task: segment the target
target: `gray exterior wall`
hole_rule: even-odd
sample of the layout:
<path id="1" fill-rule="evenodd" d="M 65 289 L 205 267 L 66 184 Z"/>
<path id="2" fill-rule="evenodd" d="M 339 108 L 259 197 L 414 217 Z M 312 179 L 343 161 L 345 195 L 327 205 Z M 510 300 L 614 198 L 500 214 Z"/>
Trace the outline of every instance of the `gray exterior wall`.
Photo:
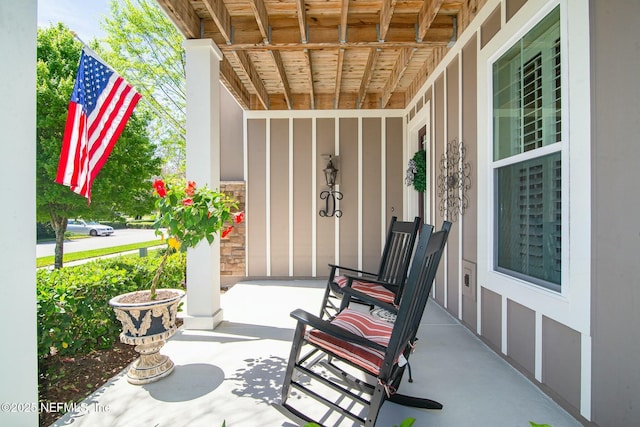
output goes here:
<path id="1" fill-rule="evenodd" d="M 244 181 L 244 163 L 243 140 L 243 111 L 232 96 L 221 83 L 220 88 L 220 146 L 221 154 L 220 177 L 221 181 Z"/>
<path id="2" fill-rule="evenodd" d="M 640 33 L 638 25 L 640 18 L 640 2 L 633 0 L 606 2 L 590 1 L 591 24 L 592 94 L 592 260 L 592 334 L 593 344 L 592 367 L 592 405 L 593 421 L 602 426 L 623 426 L 638 425 L 640 418 L 640 291 L 640 264 L 637 259 L 640 249 L 640 232 L 637 226 L 640 210 L 636 187 L 640 179 L 640 83 Z"/>

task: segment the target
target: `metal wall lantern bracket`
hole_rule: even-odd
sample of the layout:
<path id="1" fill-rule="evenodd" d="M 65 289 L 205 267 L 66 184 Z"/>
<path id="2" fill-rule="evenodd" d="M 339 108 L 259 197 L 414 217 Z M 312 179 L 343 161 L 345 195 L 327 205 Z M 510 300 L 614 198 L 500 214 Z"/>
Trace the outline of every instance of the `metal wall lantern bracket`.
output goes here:
<path id="1" fill-rule="evenodd" d="M 342 193 L 334 189 L 336 182 L 338 169 L 333 165 L 332 156 L 329 154 L 329 161 L 327 165 L 323 170 L 325 178 L 326 184 L 329 188 L 329 190 L 325 190 L 320 193 L 320 199 L 325 201 L 325 209 L 319 211 L 319 215 L 322 217 L 330 217 L 335 216 L 339 218 L 342 216 L 342 211 L 336 208 L 336 200 L 340 200 L 344 197 Z"/>

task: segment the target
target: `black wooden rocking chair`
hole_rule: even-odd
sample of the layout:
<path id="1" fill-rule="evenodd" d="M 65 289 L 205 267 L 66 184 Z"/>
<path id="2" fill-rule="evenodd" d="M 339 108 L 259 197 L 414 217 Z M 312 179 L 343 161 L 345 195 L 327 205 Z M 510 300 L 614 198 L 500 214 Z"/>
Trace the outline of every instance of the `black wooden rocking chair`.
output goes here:
<path id="1" fill-rule="evenodd" d="M 393 216 L 390 223 L 385 244 L 381 258 L 378 272 L 374 273 L 337 265 L 329 264 L 330 270 L 329 278 L 323 299 L 320 318 L 331 318 L 337 314 L 342 296 L 342 289 L 349 281 L 346 275 L 335 276 L 338 268 L 342 274 L 347 274 L 352 276 L 361 275 L 364 280 L 360 281 L 360 276 L 351 284 L 357 289 L 364 292 L 366 287 L 371 287 L 369 294 L 383 301 L 398 304 L 407 274 L 416 239 L 422 218 L 416 217 L 413 222 L 397 221 L 397 217 Z M 378 283 L 373 285 L 366 283 L 365 279 L 374 279 L 384 282 L 384 286 Z"/>
<path id="2" fill-rule="evenodd" d="M 297 422 L 316 422 L 309 413 L 312 406 L 297 398 L 289 399 L 291 390 L 295 389 L 298 395 L 306 395 L 327 407 L 330 412 L 341 418 L 345 417 L 362 425 L 374 426 L 382 404 L 387 400 L 404 405 L 429 409 L 442 409 L 442 405 L 432 400 L 396 394 L 416 340 L 416 335 L 451 226 L 450 222 L 445 222 L 442 231 L 433 232 L 433 226 L 424 225 L 394 323 L 388 322 L 369 313 L 349 308 L 349 299 L 353 297 L 376 304 L 375 298 L 345 287 L 340 312 L 329 322 L 302 310 L 295 310 L 290 314 L 298 321 L 283 385 L 281 410 Z M 327 410 L 315 418 L 330 419 Z M 311 349 L 301 357 L 303 347 Z"/>

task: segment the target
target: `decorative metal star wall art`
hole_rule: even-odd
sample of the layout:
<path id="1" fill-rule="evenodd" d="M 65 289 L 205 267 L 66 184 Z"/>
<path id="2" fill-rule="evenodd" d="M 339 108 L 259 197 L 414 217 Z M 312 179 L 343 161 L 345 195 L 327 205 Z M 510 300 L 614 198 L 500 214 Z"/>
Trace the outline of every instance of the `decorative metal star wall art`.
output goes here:
<path id="1" fill-rule="evenodd" d="M 468 198 L 466 193 L 470 188 L 471 184 L 470 171 L 470 165 L 466 160 L 466 148 L 461 140 L 459 143 L 456 138 L 448 143 L 445 152 L 440 160 L 438 182 L 439 211 L 441 216 L 446 218 L 454 222 L 458 220 L 458 215 L 463 215 L 468 205 Z"/>

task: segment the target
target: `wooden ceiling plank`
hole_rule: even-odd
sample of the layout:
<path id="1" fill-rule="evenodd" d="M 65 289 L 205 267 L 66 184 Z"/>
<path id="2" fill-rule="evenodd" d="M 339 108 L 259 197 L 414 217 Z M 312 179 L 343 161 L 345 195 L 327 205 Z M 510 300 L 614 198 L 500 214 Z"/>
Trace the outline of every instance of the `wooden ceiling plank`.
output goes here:
<path id="1" fill-rule="evenodd" d="M 334 100 L 335 108 L 339 108 L 339 102 L 341 90 L 341 87 L 343 68 L 345 49 L 338 49 L 338 62 L 337 66 L 336 75 L 335 91 Z"/>
<path id="2" fill-rule="evenodd" d="M 381 98 L 381 108 L 384 108 L 388 102 L 405 72 L 410 61 L 414 53 L 414 50 L 410 48 L 406 48 L 401 50 L 397 60 L 385 85 Z"/>
<path id="3" fill-rule="evenodd" d="M 265 110 L 269 110 L 269 98 L 268 93 L 257 71 L 253 65 L 247 51 L 234 51 L 233 54 L 241 66 L 241 67 L 247 76 L 253 87 L 259 100 L 263 106 Z"/>
<path id="4" fill-rule="evenodd" d="M 285 100 L 286 100 L 287 106 L 290 111 L 293 107 L 293 98 L 288 80 L 281 55 L 279 50 L 271 50 L 270 53 L 275 63 L 278 70 L 283 87 Z"/>
<path id="5" fill-rule="evenodd" d="M 188 39 L 200 38 L 200 19 L 192 7 L 189 0 L 157 0 L 157 2 L 164 11 L 171 17 L 185 37 Z"/>
<path id="6" fill-rule="evenodd" d="M 371 48 L 359 90 L 357 104 L 357 109 L 362 108 L 368 89 L 373 73 L 377 59 L 379 55 L 379 50 L 376 48 Z"/>
<path id="7" fill-rule="evenodd" d="M 263 0 L 250 0 L 249 2 L 255 16 L 258 26 L 263 38 L 263 43 L 268 44 L 270 43 L 269 30 L 269 17 Z"/>
<path id="8" fill-rule="evenodd" d="M 418 41 L 422 41 L 424 38 L 428 29 L 430 28 L 435 18 L 443 4 L 445 0 L 424 0 L 421 8 L 418 14 L 418 32 L 417 37 Z"/>
<path id="9" fill-rule="evenodd" d="M 308 37 L 306 23 L 306 8 L 304 0 L 296 0 L 297 12 L 298 21 L 300 34 L 300 39 L 301 43 L 308 43 Z"/>
<path id="10" fill-rule="evenodd" d="M 383 0 L 380 14 L 379 35 L 379 41 L 385 41 L 386 37 L 391 21 L 396 4 L 398 0 Z"/>
<path id="11" fill-rule="evenodd" d="M 228 10 L 223 1 L 224 0 L 202 0 L 202 2 L 216 24 L 220 32 L 227 44 L 231 44 L 233 42 L 232 37 L 231 18 Z"/>

